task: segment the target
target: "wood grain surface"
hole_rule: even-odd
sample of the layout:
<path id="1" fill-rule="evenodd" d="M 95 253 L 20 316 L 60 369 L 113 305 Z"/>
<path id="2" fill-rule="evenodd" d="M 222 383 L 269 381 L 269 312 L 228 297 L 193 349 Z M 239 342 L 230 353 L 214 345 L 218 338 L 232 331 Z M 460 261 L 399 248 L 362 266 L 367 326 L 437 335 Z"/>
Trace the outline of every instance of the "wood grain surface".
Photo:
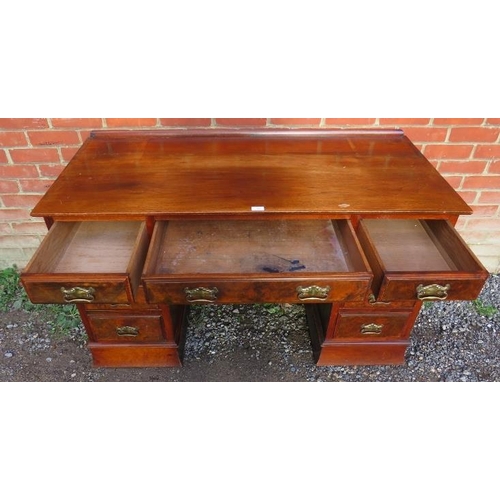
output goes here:
<path id="1" fill-rule="evenodd" d="M 133 132 L 94 133 L 84 144 L 33 210 L 32 215 L 64 219 L 93 218 L 110 219 L 152 216 L 167 218 L 184 217 L 251 217 L 256 218 L 279 217 L 347 217 L 354 214 L 469 214 L 471 209 L 401 131 L 296 131 L 204 131 L 197 132 Z"/>

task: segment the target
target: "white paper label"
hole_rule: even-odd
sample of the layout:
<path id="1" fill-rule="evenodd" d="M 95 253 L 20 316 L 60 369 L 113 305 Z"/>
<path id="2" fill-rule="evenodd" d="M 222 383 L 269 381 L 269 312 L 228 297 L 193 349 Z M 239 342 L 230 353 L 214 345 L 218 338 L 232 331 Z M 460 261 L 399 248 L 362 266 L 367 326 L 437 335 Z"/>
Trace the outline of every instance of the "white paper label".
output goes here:
<path id="1" fill-rule="evenodd" d="M 251 209 L 251 211 L 265 211 L 265 207 L 263 206 L 252 206 Z"/>

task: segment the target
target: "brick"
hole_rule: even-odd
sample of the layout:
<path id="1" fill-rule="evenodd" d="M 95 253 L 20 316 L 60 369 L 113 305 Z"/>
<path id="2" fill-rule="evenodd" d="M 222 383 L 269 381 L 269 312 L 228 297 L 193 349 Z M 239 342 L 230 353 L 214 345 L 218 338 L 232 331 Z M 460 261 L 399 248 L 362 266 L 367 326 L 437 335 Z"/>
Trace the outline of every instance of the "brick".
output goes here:
<path id="1" fill-rule="evenodd" d="M 470 127 L 460 127 L 458 128 L 452 128 L 450 133 L 449 140 L 451 142 L 470 142 L 474 143 L 481 142 L 495 142 L 498 138 L 500 132 L 499 128 Z"/>
<path id="2" fill-rule="evenodd" d="M 460 188 L 463 178 L 462 176 L 444 176 L 445 180 L 456 190 L 458 190 Z"/>
<path id="3" fill-rule="evenodd" d="M 12 195 L 6 195 L 1 196 L 3 202 L 6 208 L 22 208 L 24 207 L 33 208 L 40 199 L 41 195 L 22 194 Z"/>
<path id="4" fill-rule="evenodd" d="M 471 205 L 472 210 L 473 209 L 475 217 L 476 216 L 481 216 L 492 217 L 496 215 L 498 211 L 499 207 L 498 205 Z"/>
<path id="5" fill-rule="evenodd" d="M 28 134 L 29 138 L 32 145 L 71 145 L 80 144 L 80 139 L 78 135 L 75 131 L 68 131 L 48 130 L 46 131 L 29 131 Z"/>
<path id="6" fill-rule="evenodd" d="M 35 246 L 37 247 L 29 248 L 23 248 L 23 253 L 25 256 L 25 266 L 27 263 L 33 256 L 38 248 L 39 245 Z M 20 263 L 18 267 L 22 270 L 23 270 L 23 268 Z"/>
<path id="7" fill-rule="evenodd" d="M 79 130 L 78 132 L 81 138 L 80 142 L 83 143 L 90 135 L 92 131 L 93 130 Z"/>
<path id="8" fill-rule="evenodd" d="M 470 204 L 474 203 L 478 194 L 478 192 L 474 190 L 475 191 L 463 191 L 463 190 L 458 192 L 458 193 L 466 203 Z"/>
<path id="9" fill-rule="evenodd" d="M 13 209 L 5 208 L 0 210 L 0 221 L 17 221 L 25 219 L 29 219 L 30 215 L 30 210 L 26 209 L 15 208 Z"/>
<path id="10" fill-rule="evenodd" d="M 474 245 L 473 251 L 477 255 L 495 257 L 500 260 L 499 246 L 498 243 L 500 243 L 500 237 L 495 238 L 490 236 L 487 242 L 479 245 Z"/>
<path id="11" fill-rule="evenodd" d="M 38 171 L 34 165 L 8 165 L 4 166 L 0 166 L 0 178 L 4 179 L 9 178 L 13 179 L 24 178 L 38 177 Z"/>
<path id="12" fill-rule="evenodd" d="M 321 118 L 271 118 L 269 122 L 273 125 L 294 126 L 306 125 L 311 126 L 311 125 L 320 126 Z"/>
<path id="13" fill-rule="evenodd" d="M 480 125 L 484 122 L 484 118 L 434 118 L 433 123 L 435 125 Z"/>
<path id="14" fill-rule="evenodd" d="M 18 183 L 14 180 L 1 180 L 0 178 L 0 193 L 15 193 L 19 192 L 19 187 Z"/>
<path id="15" fill-rule="evenodd" d="M 20 179 L 19 182 L 21 186 L 22 192 L 27 193 L 35 193 L 40 194 L 45 193 L 52 183 L 53 183 L 53 179 Z"/>
<path id="16" fill-rule="evenodd" d="M 22 132 L 0 132 L 0 147 L 7 147 L 24 146 L 28 146 L 26 135 Z"/>
<path id="17" fill-rule="evenodd" d="M 16 248 L 33 247 L 37 247 L 40 242 L 40 238 L 35 235 L 21 235 L 12 234 L 4 236 L 0 236 L 0 248 Z"/>
<path id="18" fill-rule="evenodd" d="M 473 145 L 459 145 L 441 144 L 437 145 L 431 144 L 425 146 L 424 153 L 426 157 L 434 159 L 460 159 L 469 157 L 473 149 Z"/>
<path id="19" fill-rule="evenodd" d="M 14 130 L 21 129 L 33 129 L 48 128 L 48 122 L 46 118 L 0 118 L 0 129 Z"/>
<path id="20" fill-rule="evenodd" d="M 443 142 L 445 141 L 448 129 L 444 127 L 405 127 L 403 128 L 405 135 L 407 135 L 412 142 Z"/>
<path id="21" fill-rule="evenodd" d="M 489 256 L 484 256 L 476 252 L 476 254 L 483 265 L 490 273 L 496 274 L 500 273 L 500 257 L 496 256 L 495 257 Z M 498 252 L 498 245 L 496 245 L 497 250 Z M 479 248 L 482 250 L 484 247 Z"/>
<path id="22" fill-rule="evenodd" d="M 467 231 L 472 230 L 477 230 L 475 231 L 481 230 L 495 232 L 500 231 L 500 218 L 488 217 L 490 218 L 477 218 L 469 217 L 466 228 L 467 228 Z"/>
<path id="23" fill-rule="evenodd" d="M 500 189 L 500 175 L 483 175 L 481 176 L 470 176 L 465 178 L 463 186 L 464 189 Z"/>
<path id="24" fill-rule="evenodd" d="M 425 142 L 424 144 L 420 143 L 414 143 L 415 147 L 422 153 L 423 153 L 425 146 Z M 437 168 L 437 164 L 433 164 L 435 168 Z M 429 161 L 432 163 L 432 162 L 430 159 Z"/>
<path id="25" fill-rule="evenodd" d="M 160 118 L 160 125 L 168 127 L 207 127 L 211 126 L 211 118 Z"/>
<path id="26" fill-rule="evenodd" d="M 4 268 L 9 267 L 13 264 L 19 264 L 24 262 L 26 258 L 24 253 L 22 249 L 18 248 L 4 248 L 0 253 L 0 268 Z"/>
<path id="27" fill-rule="evenodd" d="M 500 125 L 500 118 L 487 118 L 486 120 L 486 124 L 493 125 Z"/>
<path id="28" fill-rule="evenodd" d="M 54 164 L 56 165 L 39 165 L 38 167 L 40 174 L 41 177 L 55 178 L 64 170 L 65 166 L 64 165 L 60 165 Z"/>
<path id="29" fill-rule="evenodd" d="M 500 158 L 500 143 L 495 145 L 478 145 L 474 154 L 474 158 Z"/>
<path id="30" fill-rule="evenodd" d="M 487 203 L 485 204 L 494 203 L 500 205 L 500 190 L 493 190 L 491 191 L 481 191 L 479 195 L 478 203 Z"/>
<path id="31" fill-rule="evenodd" d="M 79 147 L 63 147 L 65 148 L 61 148 L 61 155 L 64 162 L 69 162 L 73 157 L 76 153 L 78 151 Z"/>
<path id="32" fill-rule="evenodd" d="M 52 118 L 51 121 L 53 128 L 69 128 L 73 129 L 84 128 L 103 128 L 103 122 L 102 118 Z"/>
<path id="33" fill-rule="evenodd" d="M 44 222 L 12 222 L 12 228 L 14 232 L 18 233 L 43 235 L 47 233 L 47 228 Z"/>
<path id="34" fill-rule="evenodd" d="M 500 160 L 498 160 L 491 163 L 488 169 L 488 172 L 494 174 L 500 174 Z"/>
<path id="35" fill-rule="evenodd" d="M 461 230 L 465 228 L 467 222 L 466 218 L 462 217 L 459 217 L 456 224 L 454 226 L 456 230 L 460 232 Z"/>
<path id="36" fill-rule="evenodd" d="M 10 150 L 10 154 L 12 159 L 15 163 L 35 163 L 42 162 L 44 163 L 59 162 L 59 156 L 58 152 L 56 148 L 32 148 L 30 149 L 14 149 Z"/>
<path id="37" fill-rule="evenodd" d="M 374 125 L 377 119 L 374 118 L 325 118 L 325 125 L 330 126 L 330 125 L 337 126 L 353 126 Z"/>
<path id="38" fill-rule="evenodd" d="M 439 172 L 443 174 L 450 173 L 477 174 L 484 173 L 488 161 L 473 161 L 467 160 L 465 161 L 441 161 L 439 167 Z"/>
<path id="39" fill-rule="evenodd" d="M 4 163 L 2 164 L 8 163 L 8 160 L 5 151 L 1 150 L 0 151 L 0 164 Z"/>
<path id="40" fill-rule="evenodd" d="M 461 236 L 463 237 L 467 244 L 471 245 L 483 243 L 491 237 L 491 232 L 486 231 L 482 230 L 474 230 L 466 228 L 459 231 Z"/>
<path id="41" fill-rule="evenodd" d="M 267 122 L 267 118 L 216 118 L 216 125 L 221 126 L 265 126 Z"/>
<path id="42" fill-rule="evenodd" d="M 379 118 L 379 125 L 399 125 L 397 126 L 406 125 L 428 125 L 430 122 L 430 118 Z"/>
<path id="43" fill-rule="evenodd" d="M 106 122 L 108 127 L 112 128 L 113 127 L 152 127 L 156 126 L 157 122 L 157 118 L 106 118 Z"/>

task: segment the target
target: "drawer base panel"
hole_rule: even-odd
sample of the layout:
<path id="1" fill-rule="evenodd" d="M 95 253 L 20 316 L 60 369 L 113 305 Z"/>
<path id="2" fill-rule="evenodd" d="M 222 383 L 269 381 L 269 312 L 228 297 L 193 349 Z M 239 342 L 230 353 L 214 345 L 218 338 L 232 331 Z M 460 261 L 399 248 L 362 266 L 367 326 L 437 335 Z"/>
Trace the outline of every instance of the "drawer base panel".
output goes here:
<path id="1" fill-rule="evenodd" d="M 403 342 L 393 342 L 387 343 L 383 342 L 371 343 L 345 343 L 323 344 L 316 363 L 318 366 L 347 365 L 400 365 L 405 364 L 405 352 L 410 342 Z"/>
<path id="2" fill-rule="evenodd" d="M 106 345 L 94 343 L 90 343 L 89 346 L 93 359 L 94 367 L 130 368 L 155 367 L 178 367 L 182 366 L 182 362 L 181 355 L 177 347 L 162 345 Z"/>

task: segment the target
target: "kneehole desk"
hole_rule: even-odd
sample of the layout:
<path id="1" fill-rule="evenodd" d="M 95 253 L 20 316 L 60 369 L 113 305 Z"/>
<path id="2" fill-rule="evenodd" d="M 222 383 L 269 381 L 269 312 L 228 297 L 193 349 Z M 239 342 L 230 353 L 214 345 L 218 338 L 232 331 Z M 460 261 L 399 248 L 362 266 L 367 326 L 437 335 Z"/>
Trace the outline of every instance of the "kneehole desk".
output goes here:
<path id="1" fill-rule="evenodd" d="M 189 304 L 263 303 L 303 303 L 306 307 L 313 358 L 320 365 L 403 364 L 409 337 L 423 300 L 473 300 L 480 292 L 489 275 L 453 227 L 459 216 L 472 213 L 470 208 L 400 130 L 218 130 L 202 129 L 194 131 L 94 131 L 33 210 L 31 215 L 44 218 L 49 231 L 20 277 L 29 297 L 35 303 L 76 303 L 87 332 L 95 366 L 120 367 L 181 366 Z"/>

